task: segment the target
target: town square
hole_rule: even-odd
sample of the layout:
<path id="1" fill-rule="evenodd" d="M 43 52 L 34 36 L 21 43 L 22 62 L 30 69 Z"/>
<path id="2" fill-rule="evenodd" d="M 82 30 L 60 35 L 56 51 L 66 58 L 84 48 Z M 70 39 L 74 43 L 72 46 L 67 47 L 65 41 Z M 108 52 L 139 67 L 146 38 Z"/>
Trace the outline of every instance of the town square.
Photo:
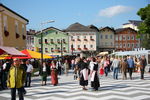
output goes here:
<path id="1" fill-rule="evenodd" d="M 0 100 L 79 100 L 150 100 L 150 88 L 149 90 L 150 82 L 150 0 L 75 0 L 61 0 L 63 1 L 55 0 L 26 0 L 22 1 L 16 0 L 11 1 L 9 0 L 0 0 Z"/>

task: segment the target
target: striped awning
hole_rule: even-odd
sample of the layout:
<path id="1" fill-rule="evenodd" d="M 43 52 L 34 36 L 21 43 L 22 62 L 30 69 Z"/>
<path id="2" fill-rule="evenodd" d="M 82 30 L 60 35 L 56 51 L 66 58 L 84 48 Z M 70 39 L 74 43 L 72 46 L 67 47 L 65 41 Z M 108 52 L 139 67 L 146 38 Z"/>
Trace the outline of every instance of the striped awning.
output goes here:
<path id="1" fill-rule="evenodd" d="M 13 47 L 8 47 L 0 46 L 0 55 L 9 54 L 7 55 L 16 56 L 26 56 L 26 55 L 22 53 L 18 50 Z"/>

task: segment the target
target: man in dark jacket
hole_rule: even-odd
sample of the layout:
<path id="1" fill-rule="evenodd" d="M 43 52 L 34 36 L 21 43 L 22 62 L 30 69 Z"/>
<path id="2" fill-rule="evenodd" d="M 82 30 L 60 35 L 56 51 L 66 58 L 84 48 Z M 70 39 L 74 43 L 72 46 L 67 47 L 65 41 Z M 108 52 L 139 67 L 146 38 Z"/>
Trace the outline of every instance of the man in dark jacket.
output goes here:
<path id="1" fill-rule="evenodd" d="M 145 56 L 142 56 L 141 59 L 141 65 L 140 69 L 141 73 L 141 79 L 144 79 L 144 74 L 145 68 L 147 64 L 147 62 Z"/>

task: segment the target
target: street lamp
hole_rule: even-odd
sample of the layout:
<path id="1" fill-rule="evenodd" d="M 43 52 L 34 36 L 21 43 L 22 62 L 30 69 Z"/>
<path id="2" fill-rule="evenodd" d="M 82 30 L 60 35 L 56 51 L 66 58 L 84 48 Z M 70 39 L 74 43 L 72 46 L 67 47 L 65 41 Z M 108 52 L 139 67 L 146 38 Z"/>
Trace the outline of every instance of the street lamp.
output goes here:
<path id="1" fill-rule="evenodd" d="M 41 28 L 41 64 L 43 64 L 43 30 Z M 50 20 L 46 22 L 42 22 L 41 25 L 42 27 L 42 25 L 50 23 L 55 22 L 54 20 Z"/>

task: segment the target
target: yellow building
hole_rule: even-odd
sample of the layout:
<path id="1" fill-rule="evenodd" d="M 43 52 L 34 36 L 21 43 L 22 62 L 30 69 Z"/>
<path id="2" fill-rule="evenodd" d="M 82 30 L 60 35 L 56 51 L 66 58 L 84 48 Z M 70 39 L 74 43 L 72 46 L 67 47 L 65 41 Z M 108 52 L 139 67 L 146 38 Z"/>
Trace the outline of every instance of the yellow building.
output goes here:
<path id="1" fill-rule="evenodd" d="M 7 46 L 14 47 L 20 50 L 22 50 L 26 48 L 26 25 L 28 24 L 28 20 L 15 12 L 8 8 L 2 4 L 0 4 L 0 46 Z"/>

